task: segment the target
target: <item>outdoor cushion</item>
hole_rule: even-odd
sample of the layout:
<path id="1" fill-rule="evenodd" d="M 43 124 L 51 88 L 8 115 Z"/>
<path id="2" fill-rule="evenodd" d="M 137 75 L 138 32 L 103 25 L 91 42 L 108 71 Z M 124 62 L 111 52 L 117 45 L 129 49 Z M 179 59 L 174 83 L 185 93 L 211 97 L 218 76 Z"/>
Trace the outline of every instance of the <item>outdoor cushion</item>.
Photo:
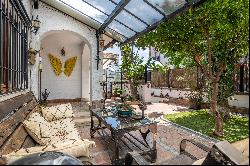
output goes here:
<path id="1" fill-rule="evenodd" d="M 52 121 L 68 118 L 73 118 L 74 116 L 72 106 L 69 102 L 68 104 L 62 104 L 54 106 L 46 107 L 42 107 L 42 114 L 45 119 L 50 122 L 51 121 Z"/>
<path id="2" fill-rule="evenodd" d="M 80 140 L 81 138 L 79 134 L 79 133 L 75 127 L 75 124 L 72 118 L 67 118 L 65 119 L 59 120 L 50 122 L 51 128 L 51 135 L 50 133 L 51 140 L 50 144 L 52 144 L 58 142 L 64 142 L 68 140 Z"/>
<path id="3" fill-rule="evenodd" d="M 75 157 L 79 157 L 83 156 L 90 157 L 89 148 L 91 148 L 95 146 L 95 142 L 87 140 L 83 139 L 85 140 L 71 141 L 69 141 L 61 143 L 55 143 L 50 145 L 44 146 L 38 146 L 29 148 L 21 149 L 17 151 L 2 156 L 3 159 L 6 164 L 9 164 L 15 161 L 16 160 L 28 155 L 36 153 L 39 153 L 47 151 L 54 151 L 61 152 L 66 154 L 71 155 Z"/>
<path id="4" fill-rule="evenodd" d="M 27 120 L 23 121 L 23 124 L 25 128 L 29 134 L 35 141 L 41 145 L 47 145 L 50 141 L 50 131 L 51 127 L 50 123 L 45 120 L 39 113 L 33 113 Z"/>

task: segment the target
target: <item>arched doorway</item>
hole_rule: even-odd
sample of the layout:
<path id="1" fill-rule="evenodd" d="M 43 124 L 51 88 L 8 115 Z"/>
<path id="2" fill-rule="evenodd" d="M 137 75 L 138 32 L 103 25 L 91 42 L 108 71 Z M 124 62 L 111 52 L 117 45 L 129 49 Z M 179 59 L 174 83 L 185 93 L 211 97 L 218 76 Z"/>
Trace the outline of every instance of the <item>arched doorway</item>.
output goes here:
<path id="1" fill-rule="evenodd" d="M 74 32 L 63 30 L 54 30 L 46 33 L 41 40 L 40 55 L 42 59 L 42 70 L 40 78 L 41 79 L 40 92 L 41 93 L 45 91 L 46 88 L 49 93 L 48 101 L 49 100 L 65 101 L 72 100 L 79 100 L 90 101 L 90 95 L 90 58 L 91 50 L 88 43 L 86 41 L 82 36 Z"/>

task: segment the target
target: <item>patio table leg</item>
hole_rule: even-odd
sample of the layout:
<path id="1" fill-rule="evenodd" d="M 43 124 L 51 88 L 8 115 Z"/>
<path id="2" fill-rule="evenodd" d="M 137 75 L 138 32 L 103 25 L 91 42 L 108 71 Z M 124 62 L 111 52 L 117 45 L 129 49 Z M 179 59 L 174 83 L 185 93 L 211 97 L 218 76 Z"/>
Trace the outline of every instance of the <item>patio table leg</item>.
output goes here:
<path id="1" fill-rule="evenodd" d="M 95 133 L 94 129 L 94 125 L 93 114 L 91 112 L 91 121 L 90 134 L 91 138 L 94 138 L 94 133 Z"/>
<path id="2" fill-rule="evenodd" d="M 113 134 L 115 147 L 114 146 L 115 149 L 113 159 L 114 163 L 119 163 L 119 159 L 120 155 L 119 150 L 119 145 L 122 135 L 122 133 L 116 132 L 114 130 Z"/>
<path id="3" fill-rule="evenodd" d="M 94 116 L 91 112 L 91 121 L 90 134 L 91 138 L 94 138 L 94 134 L 97 130 L 101 129 L 105 129 L 102 127 L 102 123 L 100 119 L 98 119 L 98 123 L 97 127 L 95 127 L 93 117 Z"/>
<path id="4" fill-rule="evenodd" d="M 151 162 L 154 162 L 152 163 L 156 162 L 157 156 L 156 142 L 157 136 L 157 125 L 152 125 L 151 124 L 150 129 L 153 134 L 153 146 L 151 150 Z"/>

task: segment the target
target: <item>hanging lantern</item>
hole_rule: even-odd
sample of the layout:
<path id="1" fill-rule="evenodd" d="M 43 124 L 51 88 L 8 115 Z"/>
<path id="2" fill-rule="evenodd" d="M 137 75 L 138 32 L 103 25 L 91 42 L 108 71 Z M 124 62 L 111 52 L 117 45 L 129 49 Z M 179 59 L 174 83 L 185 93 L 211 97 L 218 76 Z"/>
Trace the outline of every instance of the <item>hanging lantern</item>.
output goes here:
<path id="1" fill-rule="evenodd" d="M 40 23 L 41 23 L 39 19 L 38 18 L 38 14 L 35 20 L 32 19 L 32 30 L 33 28 L 32 32 L 35 34 L 37 34 L 37 32 L 40 28 Z"/>

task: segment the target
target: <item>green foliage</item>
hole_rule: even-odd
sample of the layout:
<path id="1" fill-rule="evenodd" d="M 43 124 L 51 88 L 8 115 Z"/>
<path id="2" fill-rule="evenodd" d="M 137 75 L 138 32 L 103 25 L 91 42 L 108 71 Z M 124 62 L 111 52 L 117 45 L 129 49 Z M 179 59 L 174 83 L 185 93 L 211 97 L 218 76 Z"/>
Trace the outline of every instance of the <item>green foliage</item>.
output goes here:
<path id="1" fill-rule="evenodd" d="M 126 45 L 121 48 L 122 52 L 122 66 L 121 64 L 122 71 L 126 79 L 131 80 L 137 85 L 138 85 L 139 81 L 143 79 L 144 79 L 145 70 L 146 66 L 147 68 L 151 68 L 153 70 L 157 70 L 164 71 L 168 70 L 168 67 L 164 67 L 154 63 L 152 58 L 149 58 L 145 64 L 142 62 L 144 62 L 143 57 L 140 57 L 137 51 L 136 54 L 134 51 L 132 54 L 132 46 L 130 45 Z"/>
<path id="2" fill-rule="evenodd" d="M 228 64 L 228 66 L 227 70 L 223 76 L 222 74 L 219 84 L 219 88 L 218 103 L 221 105 L 227 105 L 228 101 L 227 102 L 227 98 L 233 95 L 234 87 L 234 79 L 233 79 L 235 72 L 235 66 L 232 64 Z"/>
<path id="3" fill-rule="evenodd" d="M 221 66 L 225 65 L 225 70 L 222 74 L 220 84 L 220 88 L 219 101 L 225 101 L 227 97 L 232 93 L 232 73 L 234 64 L 238 63 L 239 59 L 249 53 L 248 43 L 249 41 L 249 0 L 210 0 L 205 2 L 199 7 L 189 9 L 186 13 L 180 15 L 173 19 L 163 23 L 155 30 L 138 39 L 136 43 L 138 46 L 143 48 L 149 46 L 153 46 L 168 58 L 171 64 L 175 65 L 177 67 L 182 66 L 186 67 L 198 64 L 194 60 L 196 56 L 200 57 L 200 64 L 208 70 L 208 55 L 209 51 L 208 44 L 208 39 L 211 39 L 211 55 L 212 64 L 211 64 L 213 76 L 216 76 L 218 72 L 221 72 Z"/>
<path id="4" fill-rule="evenodd" d="M 248 33 L 249 25 L 249 0 L 243 0 L 235 1 L 233 0 L 211 0 L 205 2 L 199 7 L 190 10 L 174 19 L 168 21 L 161 24 L 156 30 L 149 33 L 137 40 L 137 46 L 146 47 L 150 45 L 157 48 L 158 50 L 169 58 L 173 64 L 177 66 L 194 64 L 193 57 L 195 55 L 201 56 L 205 64 L 208 49 L 207 46 L 207 34 L 212 40 L 212 49 L 214 61 L 218 62 L 222 61 L 232 63 L 236 63 L 240 58 L 248 53 L 248 39 L 249 31 Z"/>
<path id="5" fill-rule="evenodd" d="M 139 55 L 135 53 L 132 54 L 132 50 L 131 45 L 126 45 L 121 48 L 122 52 L 122 64 L 121 66 L 124 77 L 128 80 L 132 80 L 135 85 L 138 85 L 140 80 L 144 78 L 142 77 L 145 71 L 145 67 L 143 64 L 143 59 L 139 57 Z"/>
<path id="6" fill-rule="evenodd" d="M 200 90 L 196 91 L 192 90 L 190 94 L 188 94 L 188 97 L 190 101 L 192 104 L 191 108 L 194 109 L 201 109 L 202 104 L 203 104 L 205 103 L 203 99 L 203 94 Z"/>
<path id="7" fill-rule="evenodd" d="M 125 101 L 136 101 L 136 98 L 134 97 L 135 96 L 129 95 L 125 97 L 124 100 Z"/>
<path id="8" fill-rule="evenodd" d="M 114 88 L 113 92 L 114 90 L 114 94 L 120 94 L 121 95 L 123 91 L 121 90 L 123 89 L 118 88 Z"/>
<path id="9" fill-rule="evenodd" d="M 165 115 L 165 118 L 173 122 L 186 127 L 192 129 L 208 136 L 211 136 L 217 139 L 222 140 L 226 140 L 232 143 L 245 138 L 249 137 L 249 118 L 235 115 L 231 115 L 225 122 L 224 129 L 224 136 L 222 137 L 217 137 L 211 134 L 213 131 L 215 125 L 214 118 L 214 117 L 209 114 L 207 110 L 198 110 L 200 111 L 184 112 L 173 114 Z"/>

